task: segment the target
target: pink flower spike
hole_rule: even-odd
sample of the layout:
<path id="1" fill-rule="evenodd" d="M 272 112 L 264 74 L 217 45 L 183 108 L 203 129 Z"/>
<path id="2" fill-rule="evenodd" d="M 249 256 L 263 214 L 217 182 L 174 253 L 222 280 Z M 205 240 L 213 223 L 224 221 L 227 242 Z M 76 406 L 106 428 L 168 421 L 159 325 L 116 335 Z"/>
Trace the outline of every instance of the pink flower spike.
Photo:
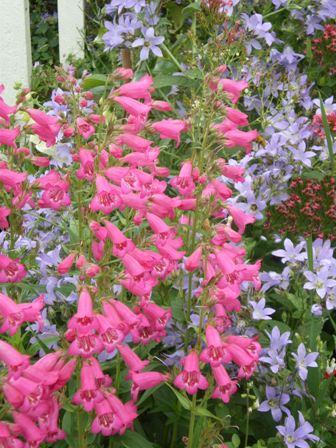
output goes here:
<path id="1" fill-rule="evenodd" d="M 180 389 L 185 390 L 192 395 L 197 393 L 198 389 L 204 390 L 208 388 L 208 382 L 206 378 L 200 373 L 198 355 L 193 351 L 180 361 L 183 365 L 183 371 L 179 374 L 177 376 L 174 381 L 174 385 Z"/>

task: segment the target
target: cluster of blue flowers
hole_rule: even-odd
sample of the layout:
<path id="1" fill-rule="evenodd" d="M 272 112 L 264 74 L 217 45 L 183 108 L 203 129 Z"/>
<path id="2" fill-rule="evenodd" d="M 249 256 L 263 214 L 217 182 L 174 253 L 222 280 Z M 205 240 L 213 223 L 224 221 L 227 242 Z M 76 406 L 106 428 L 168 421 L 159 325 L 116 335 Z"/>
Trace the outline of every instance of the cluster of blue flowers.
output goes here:
<path id="1" fill-rule="evenodd" d="M 158 1 L 145 2 L 146 0 L 135 1 L 123 0 L 112 0 L 106 7 L 106 13 L 112 17 L 112 20 L 105 21 L 105 26 L 107 31 L 103 36 L 106 52 L 115 48 L 141 48 L 140 53 L 140 60 L 148 60 L 151 51 L 157 57 L 163 56 L 160 47 L 164 40 L 164 37 L 155 35 L 155 27 L 159 21 L 158 9 L 160 5 Z"/>

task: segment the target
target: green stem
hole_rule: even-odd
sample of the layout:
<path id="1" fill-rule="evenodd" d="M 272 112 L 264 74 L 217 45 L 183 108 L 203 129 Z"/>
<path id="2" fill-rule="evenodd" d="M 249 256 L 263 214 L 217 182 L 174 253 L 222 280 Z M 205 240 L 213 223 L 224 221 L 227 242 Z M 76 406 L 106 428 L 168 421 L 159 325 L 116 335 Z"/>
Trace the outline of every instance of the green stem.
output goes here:
<path id="1" fill-rule="evenodd" d="M 249 422 L 250 418 L 249 405 L 249 394 L 250 388 L 249 390 L 249 385 L 247 385 L 246 398 L 246 410 L 247 414 L 246 417 L 245 436 L 245 445 L 244 443 L 245 448 L 247 448 L 248 444 L 249 430 Z"/>
<path id="2" fill-rule="evenodd" d="M 188 443 L 187 448 L 193 448 L 193 441 L 194 429 L 196 417 L 195 411 L 196 405 L 196 395 L 198 394 L 194 394 L 193 397 L 192 401 L 191 414 L 189 423 L 188 438 Z"/>
<path id="3" fill-rule="evenodd" d="M 178 426 L 179 420 L 177 417 L 174 422 L 172 436 L 171 441 L 170 448 L 175 448 L 176 446 L 176 442 L 178 431 Z M 176 412 L 176 416 L 179 416 L 181 408 L 181 406 L 180 401 L 177 401 Z"/>
<path id="4" fill-rule="evenodd" d="M 77 412 L 77 420 L 78 438 L 78 448 L 87 448 L 87 446 L 85 438 L 85 432 L 82 427 L 82 422 L 83 420 L 81 415 L 81 411 Z"/>
<path id="5" fill-rule="evenodd" d="M 198 216 L 198 206 L 200 193 L 197 194 L 195 212 L 193 223 L 191 239 L 190 254 L 192 254 L 195 248 L 196 235 Z M 192 284 L 193 272 L 189 273 L 188 284 L 188 289 L 187 310 L 187 318 L 190 318 L 191 307 L 192 297 Z"/>
<path id="6" fill-rule="evenodd" d="M 161 47 L 166 54 L 176 66 L 181 72 L 184 72 L 184 70 L 180 63 L 177 60 L 165 44 L 161 44 Z"/>
<path id="7" fill-rule="evenodd" d="M 313 271 L 313 251 L 312 236 L 309 236 L 306 241 L 307 250 L 308 260 L 308 269 L 311 271 Z"/>
<path id="8" fill-rule="evenodd" d="M 265 19 L 272 16 L 277 14 L 286 10 L 286 8 L 281 8 L 275 11 L 273 11 L 263 16 L 263 19 Z"/>

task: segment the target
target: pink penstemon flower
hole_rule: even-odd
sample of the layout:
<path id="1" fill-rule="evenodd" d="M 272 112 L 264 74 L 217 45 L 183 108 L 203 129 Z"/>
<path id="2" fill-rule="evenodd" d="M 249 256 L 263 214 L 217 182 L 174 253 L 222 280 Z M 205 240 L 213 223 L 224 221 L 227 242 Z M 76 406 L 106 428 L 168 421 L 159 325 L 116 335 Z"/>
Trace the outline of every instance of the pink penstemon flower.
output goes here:
<path id="1" fill-rule="evenodd" d="M 0 254 L 0 283 L 14 283 L 19 282 L 26 276 L 27 272 L 25 266 L 17 260 L 13 260 L 5 255 Z"/>
<path id="2" fill-rule="evenodd" d="M 97 174 L 96 181 L 96 194 L 92 200 L 90 206 L 91 210 L 96 211 L 100 210 L 105 214 L 110 214 L 114 209 L 118 208 L 121 204 L 121 198 L 119 192 L 117 188 L 109 183 L 103 176 Z"/>
<path id="3" fill-rule="evenodd" d="M 192 395 L 197 393 L 198 389 L 204 390 L 208 388 L 209 384 L 206 378 L 201 373 L 199 367 L 199 362 L 197 354 L 192 350 L 186 357 L 181 360 L 183 367 L 183 371 L 179 374 L 177 376 L 174 381 L 174 385 L 180 389 L 184 389 L 188 393 Z"/>
<path id="4" fill-rule="evenodd" d="M 94 408 L 95 404 L 103 399 L 103 393 L 97 387 L 94 371 L 88 362 L 84 362 L 80 374 L 80 388 L 75 394 L 72 399 L 73 403 L 82 405 L 86 412 L 91 412 Z"/>
<path id="5" fill-rule="evenodd" d="M 187 130 L 187 123 L 181 120 L 170 119 L 166 119 L 158 122 L 153 123 L 151 126 L 154 131 L 159 133 L 161 139 L 172 139 L 176 141 L 176 147 L 180 146 L 180 133 Z"/>

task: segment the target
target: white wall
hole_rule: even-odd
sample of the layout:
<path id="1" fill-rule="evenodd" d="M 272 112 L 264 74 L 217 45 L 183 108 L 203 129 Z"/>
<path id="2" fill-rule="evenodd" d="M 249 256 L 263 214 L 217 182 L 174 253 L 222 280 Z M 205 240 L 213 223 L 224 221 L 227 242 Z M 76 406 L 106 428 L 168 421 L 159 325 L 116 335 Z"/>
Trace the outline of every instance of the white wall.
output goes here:
<path id="1" fill-rule="evenodd" d="M 84 28 L 84 0 L 58 0 L 58 15 L 60 58 L 61 63 L 65 62 L 68 55 L 72 54 L 79 58 L 84 56 L 83 38 Z"/>
<path id="2" fill-rule="evenodd" d="M 13 104 L 15 100 L 15 92 L 13 88 L 16 81 L 21 82 L 23 86 L 29 86 L 30 82 L 32 61 L 31 60 L 30 26 L 29 15 L 29 0 L 0 0 L 0 84 L 4 84 L 6 89 L 3 95 L 6 101 Z"/>

